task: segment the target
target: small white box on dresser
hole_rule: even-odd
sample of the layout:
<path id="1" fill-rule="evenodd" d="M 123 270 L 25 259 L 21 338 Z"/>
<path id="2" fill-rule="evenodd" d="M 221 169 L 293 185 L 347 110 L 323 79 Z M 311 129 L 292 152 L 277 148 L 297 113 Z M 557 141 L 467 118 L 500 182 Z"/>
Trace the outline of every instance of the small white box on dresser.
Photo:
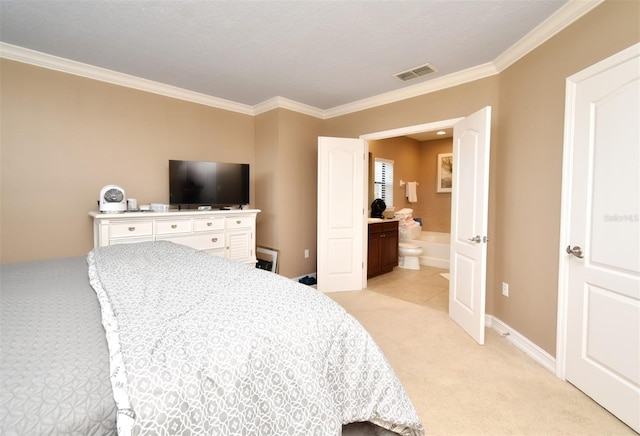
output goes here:
<path id="1" fill-rule="evenodd" d="M 219 256 L 254 265 L 257 261 L 256 256 L 255 227 L 256 217 L 260 210 L 256 209 L 247 209 L 243 210 L 221 210 L 201 211 L 191 210 L 185 211 L 109 213 L 89 212 L 94 221 L 94 247 L 105 246 L 124 243 L 134 243 L 148 241 L 165 240 L 184 245 Z"/>

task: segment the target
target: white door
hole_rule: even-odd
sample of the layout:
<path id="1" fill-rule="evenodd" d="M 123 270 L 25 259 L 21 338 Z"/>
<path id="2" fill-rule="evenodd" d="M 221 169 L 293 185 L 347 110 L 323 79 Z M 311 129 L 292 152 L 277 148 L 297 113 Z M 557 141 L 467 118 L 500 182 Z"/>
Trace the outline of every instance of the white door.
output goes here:
<path id="1" fill-rule="evenodd" d="M 565 124 L 565 155 L 563 205 L 563 226 L 559 289 L 559 316 L 566 307 L 566 326 L 559 325 L 559 333 L 565 328 L 566 339 L 559 337 L 559 344 L 565 343 L 565 378 L 634 429 L 640 433 L 640 129 L 640 44 L 567 79 L 567 114 Z"/>
<path id="2" fill-rule="evenodd" d="M 454 125 L 452 208 L 449 307 L 449 316 L 480 344 L 484 344 L 485 321 L 487 232 L 488 220 L 488 194 L 491 106 L 485 108 L 465 118 Z"/>
<path id="3" fill-rule="evenodd" d="M 365 142 L 361 139 L 318 137 L 318 194 L 317 287 L 322 292 L 361 290 L 364 282 L 364 250 L 365 192 L 366 188 L 363 184 L 365 163 Z"/>

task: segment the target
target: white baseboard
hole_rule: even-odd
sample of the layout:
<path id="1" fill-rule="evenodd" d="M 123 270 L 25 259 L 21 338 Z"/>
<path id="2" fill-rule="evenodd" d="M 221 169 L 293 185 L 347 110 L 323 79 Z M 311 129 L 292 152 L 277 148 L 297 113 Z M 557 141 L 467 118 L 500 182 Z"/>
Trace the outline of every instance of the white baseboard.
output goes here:
<path id="1" fill-rule="evenodd" d="M 556 359 L 524 336 L 499 319 L 489 315 L 486 315 L 485 325 L 491 328 L 504 337 L 516 347 L 522 351 L 538 363 L 555 375 L 556 373 Z"/>

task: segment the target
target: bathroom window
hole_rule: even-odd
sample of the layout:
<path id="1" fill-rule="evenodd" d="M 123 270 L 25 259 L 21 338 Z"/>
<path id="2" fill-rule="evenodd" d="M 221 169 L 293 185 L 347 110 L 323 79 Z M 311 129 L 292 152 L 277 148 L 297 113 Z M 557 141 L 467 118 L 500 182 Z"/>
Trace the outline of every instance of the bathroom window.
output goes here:
<path id="1" fill-rule="evenodd" d="M 394 161 L 380 158 L 375 158 L 374 192 L 374 197 L 382 199 L 388 208 L 393 206 L 393 189 L 394 167 Z"/>

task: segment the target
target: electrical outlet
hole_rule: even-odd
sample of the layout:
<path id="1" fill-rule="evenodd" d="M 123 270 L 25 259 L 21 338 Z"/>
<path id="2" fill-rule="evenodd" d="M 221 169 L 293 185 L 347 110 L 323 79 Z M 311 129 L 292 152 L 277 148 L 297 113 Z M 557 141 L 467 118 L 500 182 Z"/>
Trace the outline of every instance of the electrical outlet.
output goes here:
<path id="1" fill-rule="evenodd" d="M 305 249 L 304 252 L 304 256 L 305 258 L 309 258 L 309 249 Z"/>
<path id="2" fill-rule="evenodd" d="M 504 282 L 502 284 L 502 295 L 506 297 L 510 296 L 509 295 L 509 284 Z"/>

